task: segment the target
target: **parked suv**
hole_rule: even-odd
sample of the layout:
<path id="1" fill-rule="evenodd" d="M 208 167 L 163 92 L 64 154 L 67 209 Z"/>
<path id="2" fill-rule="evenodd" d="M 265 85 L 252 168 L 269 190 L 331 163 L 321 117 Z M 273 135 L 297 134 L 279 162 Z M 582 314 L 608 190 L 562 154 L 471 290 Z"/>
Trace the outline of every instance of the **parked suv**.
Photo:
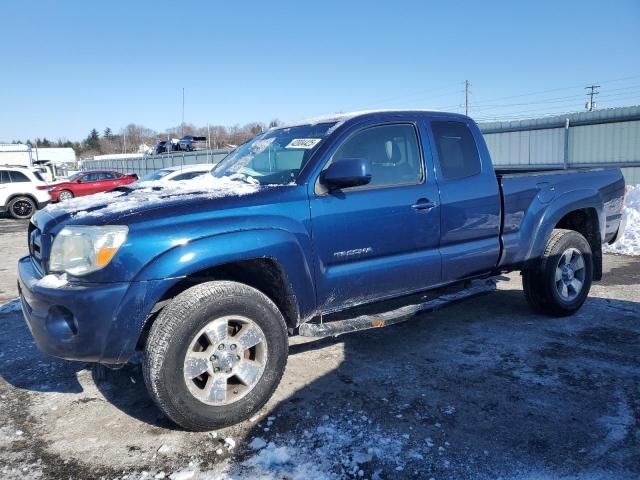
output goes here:
<path id="1" fill-rule="evenodd" d="M 192 151 L 202 149 L 206 147 L 206 137 L 198 136 L 186 135 L 181 138 L 178 143 L 178 150 L 185 151 Z"/>
<path id="2" fill-rule="evenodd" d="M 37 169 L 20 166 L 0 166 L 0 212 L 6 212 L 14 218 L 19 219 L 28 219 L 34 214 L 36 210 L 42 208 L 49 203 L 51 199 L 48 190 L 48 186 L 40 173 Z"/>

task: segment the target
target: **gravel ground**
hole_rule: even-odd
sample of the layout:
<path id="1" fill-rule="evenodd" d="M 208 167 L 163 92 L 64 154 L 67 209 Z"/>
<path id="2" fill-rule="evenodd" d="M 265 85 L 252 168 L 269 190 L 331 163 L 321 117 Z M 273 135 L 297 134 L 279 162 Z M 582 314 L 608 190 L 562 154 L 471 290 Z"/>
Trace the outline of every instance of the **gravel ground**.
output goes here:
<path id="1" fill-rule="evenodd" d="M 0 314 L 0 478 L 174 478 L 424 478 L 428 479 L 515 478 L 638 479 L 640 472 L 640 257 L 605 256 L 605 280 L 595 285 L 581 313 L 566 319 L 550 319 L 530 313 L 522 294 L 520 276 L 515 274 L 495 292 L 392 327 L 315 341 L 291 339 L 289 367 L 275 396 L 256 418 L 222 431 L 198 434 L 181 431 L 168 422 L 147 396 L 138 363 L 99 377 L 89 365 L 50 358 L 37 350 L 19 312 Z M 26 249 L 26 224 L 0 218 L 0 304 L 16 297 L 15 262 Z"/>

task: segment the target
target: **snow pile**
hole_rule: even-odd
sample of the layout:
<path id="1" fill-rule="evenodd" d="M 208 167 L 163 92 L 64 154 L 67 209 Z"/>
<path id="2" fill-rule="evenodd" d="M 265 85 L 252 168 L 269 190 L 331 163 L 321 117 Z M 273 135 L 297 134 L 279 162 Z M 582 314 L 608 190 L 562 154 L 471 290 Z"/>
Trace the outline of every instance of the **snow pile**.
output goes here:
<path id="1" fill-rule="evenodd" d="M 225 471 L 198 472 L 195 478 L 202 479 L 248 480 L 252 479 L 273 480 L 285 478 L 292 480 L 330 480 L 348 478 L 385 478 L 392 473 L 396 474 L 410 468 L 409 462 L 423 463 L 428 456 L 442 458 L 444 447 L 435 445 L 431 438 L 413 440 L 409 432 L 378 425 L 363 412 L 349 410 L 332 418 L 325 414 L 318 423 L 284 435 L 278 435 L 271 442 L 256 436 L 246 445 L 249 456 L 241 462 L 225 466 Z"/>
<path id="2" fill-rule="evenodd" d="M 627 224 L 623 236 L 617 242 L 612 245 L 603 245 L 603 251 L 610 253 L 615 253 L 629 255 L 640 255 L 640 184 L 633 186 L 629 186 L 627 192 L 624 211 L 627 217 Z"/>
<path id="3" fill-rule="evenodd" d="M 1 305 L 0 306 L 0 314 L 6 314 L 13 313 L 21 311 L 20 299 L 15 299 L 13 300 L 8 302 Z"/>
<path id="4" fill-rule="evenodd" d="M 34 286 L 45 288 L 60 288 L 68 284 L 67 276 L 66 274 L 58 275 L 50 274 L 43 277 L 39 280 L 34 283 Z"/>
<path id="5" fill-rule="evenodd" d="M 260 186 L 243 181 L 239 178 L 222 177 L 218 178 L 211 175 L 204 175 L 190 180 L 167 183 L 159 181 L 142 182 L 130 185 L 128 191 L 112 191 L 76 198 L 47 206 L 45 210 L 51 213 L 70 213 L 77 217 L 98 217 L 104 214 L 123 213 L 131 212 L 141 206 L 158 205 L 165 205 L 178 201 L 199 198 L 206 199 L 250 194 L 258 190 Z"/>

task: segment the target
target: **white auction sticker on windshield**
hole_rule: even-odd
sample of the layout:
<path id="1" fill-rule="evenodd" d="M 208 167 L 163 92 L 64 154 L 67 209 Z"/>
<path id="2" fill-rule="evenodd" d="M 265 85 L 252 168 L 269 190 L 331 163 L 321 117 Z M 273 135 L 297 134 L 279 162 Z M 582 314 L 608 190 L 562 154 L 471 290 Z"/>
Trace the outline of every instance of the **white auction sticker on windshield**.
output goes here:
<path id="1" fill-rule="evenodd" d="M 311 149 L 315 147 L 322 139 L 316 138 L 300 138 L 298 139 L 294 139 L 284 148 L 291 149 Z"/>

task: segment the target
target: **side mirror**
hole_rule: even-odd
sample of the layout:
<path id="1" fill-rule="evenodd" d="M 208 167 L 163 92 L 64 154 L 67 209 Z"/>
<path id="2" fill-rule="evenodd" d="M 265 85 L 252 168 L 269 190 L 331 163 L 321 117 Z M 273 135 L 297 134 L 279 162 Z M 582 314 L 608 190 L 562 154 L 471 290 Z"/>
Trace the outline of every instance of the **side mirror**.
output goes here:
<path id="1" fill-rule="evenodd" d="M 370 182 L 372 177 L 371 172 L 371 166 L 369 161 L 365 159 L 345 159 L 333 163 L 322 173 L 321 182 L 330 190 L 366 185 Z"/>

